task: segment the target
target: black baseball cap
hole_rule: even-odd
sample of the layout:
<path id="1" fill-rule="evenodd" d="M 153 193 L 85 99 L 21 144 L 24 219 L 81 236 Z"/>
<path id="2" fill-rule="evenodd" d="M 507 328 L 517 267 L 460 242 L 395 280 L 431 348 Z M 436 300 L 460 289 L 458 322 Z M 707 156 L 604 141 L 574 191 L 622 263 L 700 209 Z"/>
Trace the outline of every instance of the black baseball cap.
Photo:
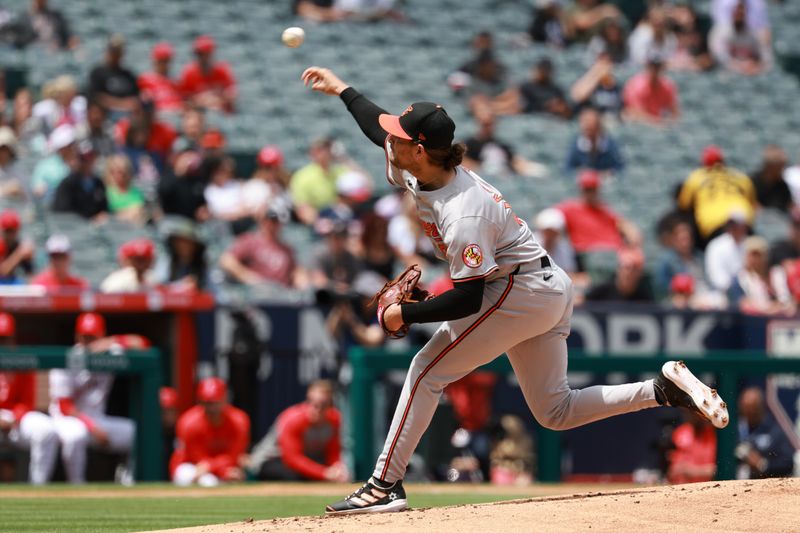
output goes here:
<path id="1" fill-rule="evenodd" d="M 415 142 L 430 149 L 449 148 L 453 142 L 454 136 L 455 124 L 441 105 L 430 102 L 418 102 L 411 104 L 400 116 L 385 114 L 380 114 L 379 119 L 380 126 L 388 133 L 394 136 Z"/>

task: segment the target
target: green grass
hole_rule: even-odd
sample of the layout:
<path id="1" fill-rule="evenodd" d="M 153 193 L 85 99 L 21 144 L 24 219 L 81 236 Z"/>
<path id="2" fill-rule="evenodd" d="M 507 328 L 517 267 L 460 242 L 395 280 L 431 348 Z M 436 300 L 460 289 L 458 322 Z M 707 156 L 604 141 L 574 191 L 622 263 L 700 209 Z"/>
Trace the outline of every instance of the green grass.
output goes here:
<path id="1" fill-rule="evenodd" d="M 256 520 L 305 515 L 319 515 L 332 496 L 291 496 L 277 497 L 234 496 L 157 498 L 137 497 L 85 498 L 35 497 L 33 493 L 30 498 L 5 498 L 0 489 L 0 531 L 10 533 L 22 532 L 107 533 L 152 530 L 241 521 L 251 517 Z M 427 507 L 486 502 L 512 499 L 512 496 L 477 494 L 424 494 L 408 496 L 411 507 Z"/>

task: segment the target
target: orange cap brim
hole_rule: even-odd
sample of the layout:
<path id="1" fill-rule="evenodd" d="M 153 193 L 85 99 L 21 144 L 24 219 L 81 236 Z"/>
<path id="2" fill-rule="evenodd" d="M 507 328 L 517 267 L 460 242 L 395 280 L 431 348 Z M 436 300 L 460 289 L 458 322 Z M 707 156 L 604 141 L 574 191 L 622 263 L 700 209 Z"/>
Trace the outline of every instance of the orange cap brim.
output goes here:
<path id="1" fill-rule="evenodd" d="M 408 140 L 413 140 L 402 128 L 399 121 L 400 116 L 385 114 L 381 114 L 379 117 L 379 124 L 384 131 L 396 137 Z"/>

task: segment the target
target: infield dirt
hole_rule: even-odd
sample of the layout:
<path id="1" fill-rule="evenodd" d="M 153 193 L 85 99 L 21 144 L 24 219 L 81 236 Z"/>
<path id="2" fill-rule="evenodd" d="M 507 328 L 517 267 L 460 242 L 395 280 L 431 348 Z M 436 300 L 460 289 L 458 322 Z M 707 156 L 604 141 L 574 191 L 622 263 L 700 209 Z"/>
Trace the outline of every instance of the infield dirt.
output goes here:
<path id="1" fill-rule="evenodd" d="M 461 533 L 486 533 L 494 531 L 595 532 L 645 531 L 652 532 L 705 532 L 713 531 L 736 532 L 800 532 L 800 479 L 773 479 L 756 481 L 730 481 L 616 490 L 602 490 L 578 494 L 544 497 L 487 504 L 418 509 L 398 513 L 333 517 L 301 517 L 203 526 L 170 530 L 169 533 L 220 533 L 307 532 L 344 533 L 370 531 L 385 533 L 405 532 L 414 529 L 427 532 L 454 531 Z"/>

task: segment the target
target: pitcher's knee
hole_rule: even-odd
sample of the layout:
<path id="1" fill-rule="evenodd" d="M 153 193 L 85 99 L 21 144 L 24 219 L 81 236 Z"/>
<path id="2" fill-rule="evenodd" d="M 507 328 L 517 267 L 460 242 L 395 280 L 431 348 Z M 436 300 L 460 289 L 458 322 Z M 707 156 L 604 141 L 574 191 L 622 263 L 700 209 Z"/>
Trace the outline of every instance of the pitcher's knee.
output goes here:
<path id="1" fill-rule="evenodd" d="M 536 409 L 534 413 L 537 422 L 545 428 L 558 431 L 572 428 L 574 426 L 569 419 L 569 414 L 570 394 L 568 393 L 551 399 L 552 401 L 543 408 Z"/>
<path id="2" fill-rule="evenodd" d="M 536 418 L 540 425 L 547 429 L 558 431 L 568 429 L 572 426 L 566 422 L 563 417 L 562 417 L 548 413 L 547 415 L 543 416 L 537 416 Z"/>

